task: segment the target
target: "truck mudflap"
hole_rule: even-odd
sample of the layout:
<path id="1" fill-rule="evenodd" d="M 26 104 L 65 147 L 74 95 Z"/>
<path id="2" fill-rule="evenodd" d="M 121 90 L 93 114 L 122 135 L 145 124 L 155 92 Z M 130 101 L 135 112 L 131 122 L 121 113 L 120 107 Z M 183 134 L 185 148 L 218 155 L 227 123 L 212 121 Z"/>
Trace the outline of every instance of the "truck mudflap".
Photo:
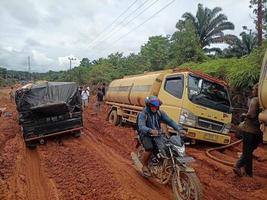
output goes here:
<path id="1" fill-rule="evenodd" d="M 212 132 L 204 131 L 206 130 L 201 130 L 193 128 L 188 128 L 187 130 L 186 137 L 191 138 L 196 140 L 200 140 L 214 143 L 223 144 L 230 144 L 231 137 L 229 136 L 231 135 L 226 135 Z"/>
<path id="2" fill-rule="evenodd" d="M 79 128 L 75 128 L 62 131 L 55 132 L 44 135 L 34 135 L 34 134 L 30 137 L 29 138 L 25 138 L 24 141 L 27 142 L 38 140 L 49 137 L 53 136 L 62 135 L 60 134 L 70 133 L 78 131 L 83 131 L 83 127 L 77 127 Z"/>

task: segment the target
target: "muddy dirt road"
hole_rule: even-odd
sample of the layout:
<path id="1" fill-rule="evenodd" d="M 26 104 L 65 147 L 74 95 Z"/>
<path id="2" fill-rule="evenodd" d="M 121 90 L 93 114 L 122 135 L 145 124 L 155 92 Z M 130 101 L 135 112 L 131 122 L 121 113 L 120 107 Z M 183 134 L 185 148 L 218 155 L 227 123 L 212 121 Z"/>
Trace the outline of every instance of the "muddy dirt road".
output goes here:
<path id="1" fill-rule="evenodd" d="M 98 116 L 92 115 L 92 104 L 84 114 L 84 133 L 77 139 L 70 137 L 65 137 L 62 141 L 54 140 L 49 140 L 46 145 L 39 146 L 34 151 L 26 149 L 22 139 L 20 128 L 17 122 L 17 116 L 14 104 L 10 103 L 7 96 L 8 90 L 1 89 L 0 92 L 0 107 L 7 107 L 7 110 L 12 113 L 12 116 L 0 118 L 0 199 L 17 199 L 28 200 L 65 199 L 108 200 L 163 200 L 172 199 L 171 189 L 167 186 L 163 186 L 140 177 L 134 169 L 130 157 L 130 153 L 135 148 L 134 135 L 134 131 L 129 127 L 114 127 L 105 120 L 105 113 Z M 254 161 L 254 178 L 239 178 L 234 175 L 230 167 L 220 164 L 208 158 L 205 154 L 205 150 L 210 147 L 208 144 L 200 144 L 193 147 L 187 147 L 187 153 L 193 156 L 196 160 L 193 165 L 197 172 L 203 187 L 205 199 L 212 200 L 239 199 L 245 200 L 254 199 L 263 200 L 267 199 L 267 151 L 266 147 L 262 146 L 254 154 L 259 158 Z M 234 161 L 241 149 L 241 145 L 219 152 L 213 152 L 217 157 L 224 158 L 230 161 Z"/>

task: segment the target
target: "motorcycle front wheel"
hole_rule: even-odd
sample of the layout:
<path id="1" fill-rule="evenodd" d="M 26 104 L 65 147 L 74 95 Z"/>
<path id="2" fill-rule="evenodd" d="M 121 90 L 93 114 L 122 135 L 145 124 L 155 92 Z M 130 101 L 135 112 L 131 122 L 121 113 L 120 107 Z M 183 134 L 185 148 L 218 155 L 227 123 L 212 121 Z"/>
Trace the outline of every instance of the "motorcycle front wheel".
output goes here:
<path id="1" fill-rule="evenodd" d="M 180 188 L 178 182 L 178 177 L 176 173 L 172 175 L 172 189 L 174 194 L 175 200 L 201 200 L 203 199 L 203 195 L 201 187 L 201 184 L 198 178 L 195 173 L 190 172 L 186 172 L 180 171 L 180 184 L 181 182 Z"/>

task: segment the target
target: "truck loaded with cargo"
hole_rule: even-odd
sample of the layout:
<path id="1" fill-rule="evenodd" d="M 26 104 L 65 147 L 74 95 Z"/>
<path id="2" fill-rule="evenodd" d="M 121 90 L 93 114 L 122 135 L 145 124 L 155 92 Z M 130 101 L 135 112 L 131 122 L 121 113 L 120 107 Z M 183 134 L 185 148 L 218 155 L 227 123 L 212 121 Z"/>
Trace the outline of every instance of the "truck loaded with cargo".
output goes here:
<path id="1" fill-rule="evenodd" d="M 263 133 L 263 142 L 266 143 L 267 143 L 267 51 L 266 51 L 263 62 L 261 70 L 260 78 L 259 83 L 259 91 L 258 95 L 260 104 L 262 111 L 259 115 L 260 126 L 261 130 Z"/>
<path id="2" fill-rule="evenodd" d="M 193 141 L 200 140 L 221 144 L 226 144 L 230 143 L 230 138 L 229 131 L 231 127 L 231 121 L 232 117 L 230 100 L 226 83 L 223 81 L 203 73 L 195 71 L 174 69 L 175 70 L 168 70 L 146 73 L 134 76 L 127 76 L 123 78 L 112 81 L 109 86 L 105 101 L 109 108 L 108 118 L 110 122 L 116 125 L 122 122 L 130 122 L 135 123 L 137 115 L 144 107 L 144 101 L 147 96 L 152 95 L 158 96 L 162 103 L 160 109 L 164 111 L 175 121 L 182 124 L 186 128 L 187 132 L 186 136 Z M 168 131 L 173 131 L 169 126 Z"/>
<path id="3" fill-rule="evenodd" d="M 83 125 L 80 94 L 78 90 L 78 84 L 71 82 L 44 82 L 37 84 L 29 84 L 22 87 L 16 91 L 15 99 L 18 113 L 19 113 L 19 120 L 23 133 L 23 137 L 27 147 L 35 148 L 37 143 L 39 142 L 43 143 L 46 137 L 59 135 L 67 133 L 78 137 L 82 131 Z"/>

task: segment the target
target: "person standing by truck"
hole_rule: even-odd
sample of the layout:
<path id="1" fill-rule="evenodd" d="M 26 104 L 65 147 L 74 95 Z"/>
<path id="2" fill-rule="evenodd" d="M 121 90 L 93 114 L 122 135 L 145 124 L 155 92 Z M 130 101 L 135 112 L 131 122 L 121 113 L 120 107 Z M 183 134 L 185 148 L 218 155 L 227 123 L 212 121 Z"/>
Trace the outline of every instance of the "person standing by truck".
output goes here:
<path id="1" fill-rule="evenodd" d="M 15 96 L 15 92 L 13 87 L 11 85 L 11 89 L 9 93 L 10 98 L 10 102 L 14 102 Z"/>
<path id="2" fill-rule="evenodd" d="M 86 89 L 82 91 L 81 95 L 82 101 L 82 106 L 84 110 L 88 105 L 89 91 Z"/>
<path id="3" fill-rule="evenodd" d="M 242 134 L 243 138 L 243 150 L 242 155 L 238 161 L 237 161 L 236 165 L 233 169 L 234 173 L 238 175 L 238 176 L 242 176 L 246 175 L 252 177 L 253 173 L 252 172 L 252 167 L 253 151 L 257 148 L 260 143 L 262 143 L 262 134 L 260 130 L 260 126 L 258 118 L 258 116 L 260 112 L 258 94 L 258 84 L 255 84 L 252 91 L 252 97 L 250 101 L 248 113 L 243 113 L 242 115 L 245 119 L 241 124 L 240 122 L 239 128 Z"/>
<path id="4" fill-rule="evenodd" d="M 90 87 L 89 86 L 85 89 L 87 90 L 89 95 L 88 96 L 88 104 L 90 100 Z"/>
<path id="5" fill-rule="evenodd" d="M 101 91 L 102 91 L 104 97 L 106 94 L 106 84 L 104 82 L 101 87 Z"/>
<path id="6" fill-rule="evenodd" d="M 104 96 L 101 88 L 99 87 L 97 91 L 96 100 L 96 104 L 95 108 L 97 113 L 100 111 L 102 111 L 102 107 L 103 101 Z"/>
<path id="7" fill-rule="evenodd" d="M 147 167 L 148 161 L 155 146 L 155 141 L 152 136 L 159 136 L 161 131 L 161 128 L 160 123 L 163 122 L 170 126 L 175 130 L 181 134 L 187 133 L 183 130 L 183 126 L 174 122 L 164 111 L 160 111 L 159 108 L 161 103 L 160 103 L 159 99 L 155 96 L 148 96 L 145 100 L 145 106 L 144 110 L 139 113 L 137 120 L 137 125 L 138 123 L 137 131 L 143 145 L 145 149 L 142 160 L 143 168 L 143 173 L 148 176 L 150 176 L 150 173 Z M 158 139 L 157 142 L 161 142 Z"/>

